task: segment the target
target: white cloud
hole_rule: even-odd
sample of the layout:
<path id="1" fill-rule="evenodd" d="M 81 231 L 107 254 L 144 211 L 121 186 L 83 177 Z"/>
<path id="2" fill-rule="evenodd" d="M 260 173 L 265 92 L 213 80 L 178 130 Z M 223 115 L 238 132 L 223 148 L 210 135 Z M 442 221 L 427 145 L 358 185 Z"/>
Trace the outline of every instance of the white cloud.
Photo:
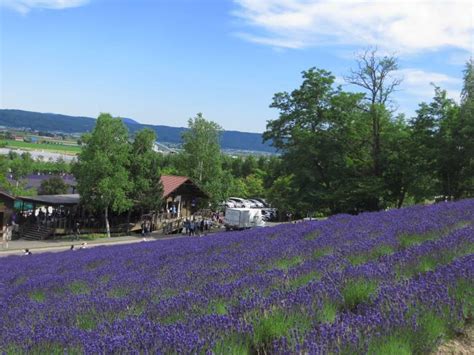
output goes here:
<path id="1" fill-rule="evenodd" d="M 413 68 L 398 70 L 397 74 L 404 79 L 400 88 L 402 94 L 407 94 L 411 97 L 415 97 L 421 100 L 428 101 L 434 96 L 434 89 L 432 84 L 440 87 L 448 92 L 449 96 L 459 102 L 459 97 L 463 79 L 454 77 L 441 73 L 424 71 L 424 70 Z"/>
<path id="2" fill-rule="evenodd" d="M 238 8 L 233 14 L 253 29 L 241 37 L 253 42 L 288 48 L 300 48 L 324 44 L 377 45 L 382 48 L 389 48 L 398 52 L 411 53 L 448 47 L 453 47 L 474 53 L 474 12 L 472 0 L 347 0 L 234 0 Z"/>
<path id="3" fill-rule="evenodd" d="M 35 8 L 54 9 L 62 9 L 82 6 L 89 2 L 89 0 L 0 0 L 0 5 L 8 7 L 14 9 L 14 10 L 24 14 Z"/>

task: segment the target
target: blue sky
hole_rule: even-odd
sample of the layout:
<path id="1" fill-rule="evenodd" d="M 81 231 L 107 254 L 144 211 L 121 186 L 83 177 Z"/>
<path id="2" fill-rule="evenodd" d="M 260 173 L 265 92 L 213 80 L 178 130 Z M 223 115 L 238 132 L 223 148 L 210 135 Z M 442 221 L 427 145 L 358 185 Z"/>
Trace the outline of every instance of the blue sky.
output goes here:
<path id="1" fill-rule="evenodd" d="M 449 1 L 402 1 L 383 0 L 373 1 L 341 0 L 312 1 L 308 0 L 1 0 L 0 107 L 96 117 L 100 112 L 109 112 L 115 116 L 129 117 L 143 123 L 186 126 L 187 120 L 198 112 L 229 130 L 264 132 L 267 120 L 278 118 L 278 112 L 268 107 L 275 92 L 292 90 L 301 84 L 301 71 L 314 66 L 330 70 L 337 78 L 338 83 L 344 84 L 343 78 L 355 64 L 355 54 L 375 44 L 381 53 L 396 53 L 400 60 L 400 70 L 397 74 L 405 79 L 394 99 L 399 111 L 411 116 L 419 103 L 430 99 L 433 92 L 430 81 L 446 89 L 452 98 L 458 99 L 462 84 L 462 69 L 474 51 L 474 4 L 473 0 Z"/>

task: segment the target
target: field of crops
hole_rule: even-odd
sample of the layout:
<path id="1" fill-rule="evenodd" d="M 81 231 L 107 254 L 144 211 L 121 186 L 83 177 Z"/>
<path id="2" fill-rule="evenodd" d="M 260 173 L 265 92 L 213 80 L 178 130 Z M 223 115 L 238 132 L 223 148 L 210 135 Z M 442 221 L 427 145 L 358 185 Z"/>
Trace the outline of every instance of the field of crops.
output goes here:
<path id="1" fill-rule="evenodd" d="M 9 353 L 135 353 L 220 353 L 224 354 L 267 353 L 308 353 L 312 354 L 343 353 L 399 354 L 426 353 L 457 332 L 473 316 L 474 296 L 474 199 L 356 216 L 340 215 L 325 220 L 207 236 L 111 247 L 99 247 L 77 251 L 5 258 L 0 260 L 0 349 Z"/>
<path id="2" fill-rule="evenodd" d="M 73 145 L 56 144 L 36 143 L 24 142 L 9 140 L 4 141 L 0 141 L 0 143 L 3 143 L 5 147 L 18 149 L 35 150 L 41 150 L 65 153 L 75 154 L 81 152 L 81 147 Z"/>

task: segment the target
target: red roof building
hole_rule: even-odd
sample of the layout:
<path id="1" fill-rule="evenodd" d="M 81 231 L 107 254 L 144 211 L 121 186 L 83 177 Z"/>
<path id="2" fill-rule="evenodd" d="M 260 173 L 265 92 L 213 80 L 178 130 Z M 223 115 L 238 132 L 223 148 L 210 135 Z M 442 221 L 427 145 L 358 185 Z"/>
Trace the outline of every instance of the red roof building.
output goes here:
<path id="1" fill-rule="evenodd" d="M 174 217 L 183 217 L 192 215 L 197 209 L 198 200 L 209 198 L 207 194 L 189 178 L 185 176 L 162 175 L 161 180 L 163 187 L 163 196 L 165 203 L 167 212 L 173 214 Z"/>

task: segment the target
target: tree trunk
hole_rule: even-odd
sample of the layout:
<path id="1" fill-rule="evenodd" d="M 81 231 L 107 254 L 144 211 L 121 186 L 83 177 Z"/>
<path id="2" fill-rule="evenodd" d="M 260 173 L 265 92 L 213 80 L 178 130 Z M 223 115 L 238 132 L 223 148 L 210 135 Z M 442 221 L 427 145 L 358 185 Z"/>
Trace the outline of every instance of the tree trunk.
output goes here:
<path id="1" fill-rule="evenodd" d="M 398 209 L 400 209 L 403 205 L 404 200 L 406 195 L 406 189 L 403 187 L 402 186 L 399 196 L 397 206 Z"/>
<path id="2" fill-rule="evenodd" d="M 106 229 L 107 237 L 110 238 L 111 236 L 110 231 L 110 227 L 108 217 L 108 205 L 105 209 L 105 217 Z"/>

